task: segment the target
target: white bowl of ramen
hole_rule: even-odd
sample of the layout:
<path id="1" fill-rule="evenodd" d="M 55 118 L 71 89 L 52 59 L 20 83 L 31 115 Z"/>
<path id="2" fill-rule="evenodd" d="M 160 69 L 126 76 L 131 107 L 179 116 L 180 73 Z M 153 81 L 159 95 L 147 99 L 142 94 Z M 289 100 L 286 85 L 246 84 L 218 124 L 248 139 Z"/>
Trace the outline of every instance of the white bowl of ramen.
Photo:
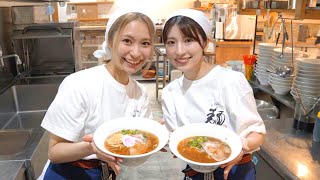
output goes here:
<path id="1" fill-rule="evenodd" d="M 167 144 L 169 137 L 169 133 L 165 126 L 154 120 L 145 118 L 135 117 L 122 117 L 124 118 L 119 118 L 106 122 L 97 128 L 94 134 L 94 142 L 99 149 L 104 152 L 112 156 L 121 158 L 123 161 L 120 165 L 129 166 L 137 166 L 143 164 L 151 155 L 155 153 L 161 149 Z"/>
<path id="2" fill-rule="evenodd" d="M 204 173 L 211 172 L 218 168 L 221 165 L 231 161 L 237 157 L 240 153 L 242 149 L 242 145 L 241 138 L 235 133 L 231 130 L 227 128 L 217 125 L 206 123 L 193 123 L 178 128 L 171 133 L 169 141 L 169 147 L 172 153 L 180 159 L 187 163 L 193 170 Z"/>

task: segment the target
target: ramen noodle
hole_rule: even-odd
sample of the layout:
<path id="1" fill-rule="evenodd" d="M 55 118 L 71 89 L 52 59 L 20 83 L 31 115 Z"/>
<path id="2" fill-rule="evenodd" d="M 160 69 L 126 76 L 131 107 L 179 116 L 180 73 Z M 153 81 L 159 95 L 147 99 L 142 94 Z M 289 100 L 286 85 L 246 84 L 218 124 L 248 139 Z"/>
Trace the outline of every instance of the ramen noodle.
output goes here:
<path id="1" fill-rule="evenodd" d="M 107 137 L 104 143 L 105 146 L 107 150 L 113 153 L 121 155 L 138 155 L 147 153 L 155 149 L 158 145 L 159 141 L 157 137 L 153 134 L 149 132 L 141 130 L 132 130 L 124 129 L 122 130 L 114 133 Z"/>
<path id="2" fill-rule="evenodd" d="M 192 137 L 186 138 L 179 142 L 178 147 L 178 152 L 184 157 L 190 160 L 201 163 L 213 163 L 222 161 L 228 158 L 231 154 L 231 149 L 229 145 L 222 141 L 216 138 L 204 136 L 194 136 Z"/>

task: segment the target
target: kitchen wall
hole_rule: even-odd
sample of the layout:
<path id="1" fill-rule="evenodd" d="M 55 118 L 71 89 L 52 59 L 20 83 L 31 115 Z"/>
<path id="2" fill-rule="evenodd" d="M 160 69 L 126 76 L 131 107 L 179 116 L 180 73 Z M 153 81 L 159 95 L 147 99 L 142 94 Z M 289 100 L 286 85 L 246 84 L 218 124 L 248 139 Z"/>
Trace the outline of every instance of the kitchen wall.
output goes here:
<path id="1" fill-rule="evenodd" d="M 122 8 L 130 8 L 135 7 L 142 10 L 147 13 L 154 19 L 165 19 L 168 14 L 177 9 L 184 8 L 192 8 L 193 6 L 194 0 L 113 0 L 114 3 L 109 13 L 109 14 L 113 12 L 115 9 Z M 59 18 L 62 22 L 66 20 L 66 6 L 62 7 L 59 7 Z M 70 0 L 70 2 L 86 2 L 95 1 L 97 0 Z"/>
<path id="2" fill-rule="evenodd" d="M 168 14 L 177 9 L 184 8 L 192 8 L 194 0 L 115 0 L 114 3 L 113 7 L 111 11 L 117 8 L 122 7 L 133 7 L 138 5 L 141 9 L 145 10 L 155 19 L 165 19 Z"/>
<path id="3" fill-rule="evenodd" d="M 0 46 L 2 47 L 3 55 L 13 54 L 14 50 L 11 42 L 12 28 L 11 7 L 14 6 L 38 5 L 43 3 L 21 2 L 17 2 L 11 1 L 0 0 Z M 0 67 L 0 90 L 3 85 L 11 80 L 16 75 L 15 64 L 14 59 L 6 58 L 7 59 L 3 59 L 5 67 Z"/>

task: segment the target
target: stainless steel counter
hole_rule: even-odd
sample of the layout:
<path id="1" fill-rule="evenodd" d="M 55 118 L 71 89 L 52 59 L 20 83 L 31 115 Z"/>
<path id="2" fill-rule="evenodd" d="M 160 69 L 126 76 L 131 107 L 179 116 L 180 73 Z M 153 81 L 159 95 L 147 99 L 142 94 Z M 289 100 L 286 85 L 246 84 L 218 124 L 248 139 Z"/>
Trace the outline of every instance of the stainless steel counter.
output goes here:
<path id="1" fill-rule="evenodd" d="M 19 173 L 20 171 L 24 172 L 25 168 L 24 167 L 24 161 L 5 161 L 1 162 L 0 160 L 0 175 L 1 179 L 6 180 L 18 179 Z"/>
<path id="2" fill-rule="evenodd" d="M 43 79 L 39 78 L 24 79 L 13 82 L 11 87 L 0 94 L 0 108 L 1 112 L 0 123 L 0 127 L 2 134 L 2 143 L 6 145 L 1 145 L 0 158 L 0 180 L 25 179 L 33 180 L 37 178 L 41 172 L 47 160 L 48 144 L 48 133 L 42 128 L 40 126 L 42 119 L 46 111 L 56 94 L 59 85 L 63 79 L 63 77 L 58 78 L 47 78 Z"/>
<path id="3" fill-rule="evenodd" d="M 291 179 L 314 180 L 319 179 L 320 175 L 320 143 L 316 143 L 312 141 L 312 135 L 313 134 L 294 130 L 293 125 L 293 121 L 293 118 L 283 119 L 270 120 L 264 121 L 267 129 L 267 133 L 265 141 L 261 149 L 258 153 L 285 179 Z"/>
<path id="4" fill-rule="evenodd" d="M 285 179 L 304 179 L 308 180 L 319 179 L 320 175 L 320 143 L 316 143 L 312 141 L 312 133 L 298 131 L 293 128 L 294 118 L 293 120 L 293 114 L 288 118 L 284 118 L 273 120 L 266 120 L 265 123 L 267 130 L 266 140 L 258 153 Z M 294 110 L 295 106 L 295 100 L 290 94 L 284 95 L 277 95 L 270 86 L 262 85 L 256 81 L 250 81 L 251 86 L 259 89 L 284 105 Z"/>

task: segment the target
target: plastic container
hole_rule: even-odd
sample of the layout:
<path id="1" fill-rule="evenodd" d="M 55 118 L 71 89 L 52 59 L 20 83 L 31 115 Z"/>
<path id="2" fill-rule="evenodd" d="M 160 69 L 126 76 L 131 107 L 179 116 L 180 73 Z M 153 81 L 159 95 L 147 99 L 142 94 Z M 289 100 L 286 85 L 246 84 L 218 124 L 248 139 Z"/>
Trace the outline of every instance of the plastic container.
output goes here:
<path id="1" fill-rule="evenodd" d="M 315 123 L 313 131 L 313 140 L 316 142 L 320 142 L 320 112 L 319 110 L 317 117 L 315 121 Z"/>
<path id="2" fill-rule="evenodd" d="M 227 66 L 231 67 L 231 69 L 235 71 L 244 72 L 244 63 L 240 60 L 229 60 L 231 61 L 226 61 Z"/>
<path id="3" fill-rule="evenodd" d="M 245 76 L 247 80 L 251 80 L 253 72 L 254 64 L 256 61 L 256 56 L 254 55 L 244 55 L 243 58 L 245 66 Z"/>

